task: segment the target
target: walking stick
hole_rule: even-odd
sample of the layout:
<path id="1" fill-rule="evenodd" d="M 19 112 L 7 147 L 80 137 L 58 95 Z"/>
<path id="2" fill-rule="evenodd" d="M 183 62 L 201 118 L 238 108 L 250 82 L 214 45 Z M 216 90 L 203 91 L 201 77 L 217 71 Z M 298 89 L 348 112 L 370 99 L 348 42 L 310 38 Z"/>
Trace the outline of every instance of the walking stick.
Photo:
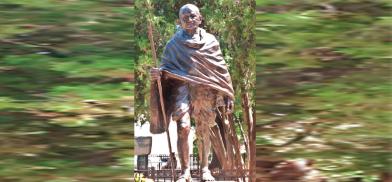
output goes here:
<path id="1" fill-rule="evenodd" d="M 172 150 L 170 137 L 169 128 L 169 124 L 166 117 L 165 107 L 164 105 L 162 89 L 161 77 L 160 76 L 157 80 L 158 85 L 158 89 L 160 101 L 161 109 L 165 125 L 166 129 L 166 133 L 167 137 L 169 150 L 170 154 L 170 159 L 172 176 L 172 180 L 175 181 L 175 167 L 174 163 L 175 159 Z M 156 66 L 158 67 L 156 52 L 154 42 L 152 30 L 152 25 L 150 21 L 148 21 L 148 36 L 150 43 L 153 59 Z"/>

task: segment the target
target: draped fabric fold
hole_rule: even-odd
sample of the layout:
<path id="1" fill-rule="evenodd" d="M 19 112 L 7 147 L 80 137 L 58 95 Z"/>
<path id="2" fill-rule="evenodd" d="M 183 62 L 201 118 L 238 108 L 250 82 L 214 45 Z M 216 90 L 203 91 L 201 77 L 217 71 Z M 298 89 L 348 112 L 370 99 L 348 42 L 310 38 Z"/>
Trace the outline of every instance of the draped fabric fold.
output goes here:
<path id="1" fill-rule="evenodd" d="M 160 69 L 165 72 L 167 76 L 187 81 L 191 83 L 207 86 L 216 89 L 228 97 L 234 99 L 234 93 L 230 76 L 220 48 L 219 43 L 213 35 L 208 33 L 203 28 L 198 28 L 197 32 L 198 33 L 191 37 L 182 29 L 176 32 L 172 39 L 167 43 L 166 48 L 163 54 Z"/>
<path id="2" fill-rule="evenodd" d="M 173 111 L 174 102 L 170 99 L 172 94 L 174 94 L 170 87 L 180 81 L 184 81 L 191 84 L 195 84 L 212 88 L 229 98 L 234 99 L 234 93 L 231 78 L 220 48 L 219 43 L 213 35 L 208 33 L 203 28 L 197 28 L 197 33 L 192 36 L 188 35 L 187 32 L 182 29 L 178 30 L 167 44 L 162 56 L 160 68 L 163 74 L 162 84 L 165 109 L 167 118 L 169 119 Z M 156 82 L 152 82 L 151 85 L 150 110 L 151 118 L 151 124 L 150 131 L 155 134 L 164 132 L 161 127 L 165 125 L 162 118 L 163 114 L 160 108 L 159 97 Z"/>

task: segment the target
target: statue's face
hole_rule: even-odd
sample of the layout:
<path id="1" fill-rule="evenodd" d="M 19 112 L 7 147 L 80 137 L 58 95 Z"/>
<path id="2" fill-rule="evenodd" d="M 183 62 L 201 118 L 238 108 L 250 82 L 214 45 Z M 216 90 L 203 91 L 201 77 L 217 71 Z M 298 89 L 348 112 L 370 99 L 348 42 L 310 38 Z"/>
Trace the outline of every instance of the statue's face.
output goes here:
<path id="1" fill-rule="evenodd" d="M 202 20 L 200 13 L 196 10 L 194 10 L 190 8 L 186 8 L 180 13 L 180 17 L 181 27 L 186 30 L 193 30 L 198 28 L 201 23 L 201 18 Z"/>

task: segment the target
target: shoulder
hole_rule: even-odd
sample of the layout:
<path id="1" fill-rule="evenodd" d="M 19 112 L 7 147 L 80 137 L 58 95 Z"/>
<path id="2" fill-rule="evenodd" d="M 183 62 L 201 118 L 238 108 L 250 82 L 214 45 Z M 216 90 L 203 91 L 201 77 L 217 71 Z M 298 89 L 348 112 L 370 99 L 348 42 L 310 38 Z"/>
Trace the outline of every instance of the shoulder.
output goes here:
<path id="1" fill-rule="evenodd" d="M 212 44 L 211 43 L 215 44 L 219 44 L 219 42 L 216 37 L 216 36 L 210 33 L 206 32 L 203 34 L 204 38 L 208 44 Z"/>
<path id="2" fill-rule="evenodd" d="M 204 38 L 212 40 L 216 40 L 215 41 L 217 40 L 215 36 L 212 34 L 208 32 L 204 29 L 203 28 L 199 28 L 200 32 Z"/>
<path id="3" fill-rule="evenodd" d="M 178 44 L 174 35 L 166 44 L 164 50 L 167 51 L 174 49 L 178 46 L 175 45 Z"/>
<path id="4" fill-rule="evenodd" d="M 165 47 L 168 48 L 166 47 L 170 47 L 174 46 L 175 42 L 176 44 L 175 36 L 174 36 L 167 42 Z"/>
<path id="5" fill-rule="evenodd" d="M 217 41 L 216 36 L 208 32 L 207 31 L 205 35 L 207 39 L 208 37 L 209 39 Z"/>

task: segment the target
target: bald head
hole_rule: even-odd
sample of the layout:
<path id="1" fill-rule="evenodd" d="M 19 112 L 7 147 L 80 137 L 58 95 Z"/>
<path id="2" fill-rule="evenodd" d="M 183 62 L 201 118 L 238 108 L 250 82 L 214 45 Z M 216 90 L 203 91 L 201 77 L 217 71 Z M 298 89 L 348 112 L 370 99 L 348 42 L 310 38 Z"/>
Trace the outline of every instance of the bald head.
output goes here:
<path id="1" fill-rule="evenodd" d="M 200 16 L 200 12 L 198 7 L 192 4 L 186 4 L 182 6 L 179 11 L 179 16 L 180 18 L 181 14 L 194 12 L 195 13 L 199 14 Z"/>
<path id="2" fill-rule="evenodd" d="M 198 7 L 192 4 L 187 4 L 183 6 L 182 6 L 179 11 L 179 17 L 181 25 L 182 28 L 188 32 L 188 34 L 192 35 L 194 34 L 201 23 L 202 21 L 202 17 L 201 15 Z"/>

